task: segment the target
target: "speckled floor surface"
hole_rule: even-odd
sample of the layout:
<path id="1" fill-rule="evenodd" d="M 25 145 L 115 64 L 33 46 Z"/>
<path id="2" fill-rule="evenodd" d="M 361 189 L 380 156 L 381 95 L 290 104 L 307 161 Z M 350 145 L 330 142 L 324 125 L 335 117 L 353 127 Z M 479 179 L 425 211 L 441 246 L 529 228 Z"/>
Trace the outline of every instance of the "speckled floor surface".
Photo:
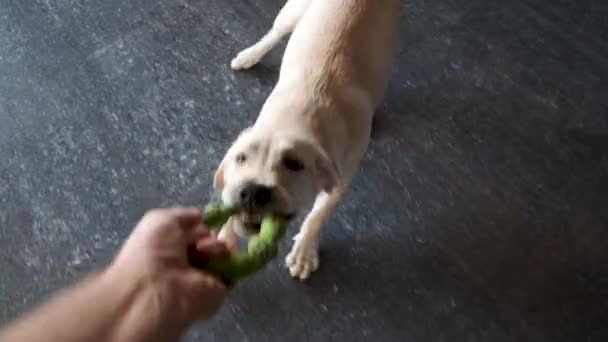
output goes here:
<path id="1" fill-rule="evenodd" d="M 352 190 L 323 233 L 321 268 L 306 285 L 292 281 L 278 262 L 234 291 L 216 319 L 191 331 L 186 341 L 548 341 L 604 341 L 608 340 L 608 18 L 608 2 L 600 0 L 471 0 L 411 0 L 406 3 L 397 63 L 385 104 L 380 110 L 374 138 Z M 258 38 L 269 26 L 282 1 L 260 0 L 81 0 L 0 0 L 0 321 L 6 321 L 71 280 L 106 262 L 146 208 L 177 203 L 199 204 L 210 195 L 212 170 L 235 135 L 254 118 L 275 80 L 281 51 L 274 52 L 252 73 L 234 73 L 226 67 L 232 55 Z"/>

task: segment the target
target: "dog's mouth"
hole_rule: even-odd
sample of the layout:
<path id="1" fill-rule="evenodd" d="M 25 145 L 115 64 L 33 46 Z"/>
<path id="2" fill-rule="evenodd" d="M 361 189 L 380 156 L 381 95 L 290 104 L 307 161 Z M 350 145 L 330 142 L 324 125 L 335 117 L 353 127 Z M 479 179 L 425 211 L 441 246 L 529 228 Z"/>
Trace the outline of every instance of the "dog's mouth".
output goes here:
<path id="1" fill-rule="evenodd" d="M 260 232 L 261 228 L 262 219 L 266 213 L 252 215 L 244 212 L 239 215 L 239 218 L 246 232 L 250 234 L 256 234 Z M 292 220 L 296 215 L 293 213 L 286 213 L 288 214 L 280 213 L 275 213 L 275 215 L 279 215 L 284 217 L 288 222 Z"/>
<path id="2" fill-rule="evenodd" d="M 257 215 L 253 217 L 249 217 L 249 215 L 241 215 L 241 219 L 243 226 L 248 233 L 257 233 L 260 231 L 261 227 L 261 223 L 262 219 L 261 215 Z"/>

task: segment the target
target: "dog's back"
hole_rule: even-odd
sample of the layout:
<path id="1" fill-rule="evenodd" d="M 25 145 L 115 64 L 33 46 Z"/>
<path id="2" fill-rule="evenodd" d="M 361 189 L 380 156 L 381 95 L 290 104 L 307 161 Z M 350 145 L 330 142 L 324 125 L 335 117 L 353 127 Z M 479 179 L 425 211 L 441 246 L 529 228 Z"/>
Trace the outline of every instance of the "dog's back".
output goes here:
<path id="1" fill-rule="evenodd" d="M 333 89 L 341 89 L 347 86 L 361 87 L 363 92 L 369 95 L 374 108 L 381 100 L 386 84 L 396 41 L 400 4 L 399 0 L 312 0 L 304 15 L 298 22 L 293 32 L 284 55 L 279 83 L 286 82 L 308 80 L 313 83 L 322 83 Z"/>

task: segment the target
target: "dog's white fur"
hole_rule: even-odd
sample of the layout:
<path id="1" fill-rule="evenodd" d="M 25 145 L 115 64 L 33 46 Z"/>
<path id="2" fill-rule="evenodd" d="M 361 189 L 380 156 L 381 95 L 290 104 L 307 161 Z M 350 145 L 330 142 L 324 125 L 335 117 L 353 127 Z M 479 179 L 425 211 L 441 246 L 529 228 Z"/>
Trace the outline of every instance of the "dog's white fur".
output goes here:
<path id="1" fill-rule="evenodd" d="M 319 266 L 317 246 L 320 227 L 334 209 L 354 176 L 369 142 L 374 111 L 380 103 L 385 90 L 397 34 L 400 5 L 399 0 L 288 0 L 276 18 L 271 30 L 254 45 L 240 52 L 230 63 L 234 70 L 251 68 L 288 34 L 292 33 L 284 54 L 278 82 L 265 103 L 256 122 L 237 139 L 218 168 L 214 181 L 215 188 L 221 189 L 224 202 L 235 202 L 235 191 L 242 182 L 252 180 L 277 188 L 271 210 L 296 212 L 312 207 L 305 219 L 286 260 L 291 276 L 304 280 Z M 285 169 L 280 163 L 286 152 L 301 161 L 306 169 L 300 172 Z M 224 226 L 220 237 L 232 243 L 238 221 Z M 241 152 L 241 159 L 234 159 Z"/>

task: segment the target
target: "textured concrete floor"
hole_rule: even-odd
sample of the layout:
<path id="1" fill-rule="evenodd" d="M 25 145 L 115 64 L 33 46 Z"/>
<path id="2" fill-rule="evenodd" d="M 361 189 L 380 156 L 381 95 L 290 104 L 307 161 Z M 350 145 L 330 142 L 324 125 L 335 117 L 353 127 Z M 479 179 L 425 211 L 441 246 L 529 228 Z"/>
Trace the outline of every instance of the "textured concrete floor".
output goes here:
<path id="1" fill-rule="evenodd" d="M 387 98 L 379 113 L 375 136 L 352 189 L 323 234 L 321 268 L 306 285 L 292 281 L 278 262 L 235 290 L 216 319 L 191 331 L 187 341 L 548 341 L 604 341 L 608 340 L 608 4 L 602 0 L 411 0 L 406 3 L 397 65 Z M 268 28 L 282 1 L 200 0 L 0 0 L 0 323 L 10 319 L 49 293 L 108 260 L 146 208 L 177 203 L 200 204 L 210 195 L 212 170 L 235 135 L 254 119 L 276 76 L 281 51 L 276 51 L 251 73 L 234 73 L 226 67 L 231 55 L 254 41 Z"/>

